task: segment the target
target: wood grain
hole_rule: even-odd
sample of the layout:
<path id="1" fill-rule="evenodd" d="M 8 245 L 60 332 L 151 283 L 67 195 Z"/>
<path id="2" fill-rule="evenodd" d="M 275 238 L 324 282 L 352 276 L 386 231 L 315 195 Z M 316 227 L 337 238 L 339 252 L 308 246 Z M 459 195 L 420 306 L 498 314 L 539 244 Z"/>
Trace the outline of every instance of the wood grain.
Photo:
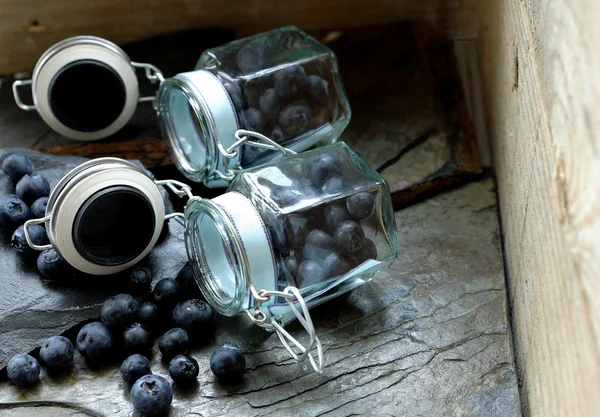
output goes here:
<path id="1" fill-rule="evenodd" d="M 71 0 L 0 0 L 0 75 L 31 70 L 42 52 L 54 43 L 69 36 L 88 34 L 106 37 L 118 43 L 128 42 L 161 34 L 202 27 L 221 27 L 234 28 L 242 34 L 256 32 L 284 25 L 294 24 L 306 30 L 333 29 L 370 26 L 404 20 L 421 20 L 433 23 L 454 38 L 473 37 L 477 31 L 477 18 L 478 0 L 427 0 L 423 1 L 399 0 L 391 2 L 384 0 L 305 0 L 285 1 L 267 0 L 257 1 L 233 0 L 225 2 L 218 0 L 172 0 L 168 1 L 136 0 L 125 2 L 118 0 L 89 1 Z"/>
<path id="2" fill-rule="evenodd" d="M 519 365 L 525 416 L 595 416 L 600 408 L 600 271 L 600 117 L 600 9 L 596 0 L 525 1 L 494 0 L 486 3 L 481 25 L 482 55 L 494 152 L 494 163 L 497 171 L 513 314 L 513 326 Z"/>

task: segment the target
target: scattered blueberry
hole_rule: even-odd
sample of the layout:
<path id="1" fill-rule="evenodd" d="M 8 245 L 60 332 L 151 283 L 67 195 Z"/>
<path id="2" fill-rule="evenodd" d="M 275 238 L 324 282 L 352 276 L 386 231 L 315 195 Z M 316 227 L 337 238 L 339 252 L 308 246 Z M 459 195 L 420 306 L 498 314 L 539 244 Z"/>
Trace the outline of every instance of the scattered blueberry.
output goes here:
<path id="1" fill-rule="evenodd" d="M 325 272 L 319 263 L 308 260 L 305 260 L 299 265 L 298 274 L 296 277 L 296 283 L 299 288 L 307 287 L 322 282 L 326 277 Z"/>
<path id="2" fill-rule="evenodd" d="M 307 83 L 308 95 L 310 99 L 313 103 L 322 105 L 327 103 L 329 97 L 328 88 L 328 84 L 325 80 L 320 77 L 316 75 L 311 75 L 307 77 Z"/>
<path id="3" fill-rule="evenodd" d="M 137 318 L 139 306 L 136 300 L 130 294 L 119 294 L 106 300 L 101 309 L 101 321 L 107 326 L 113 328 L 120 328 L 128 326 L 134 323 Z"/>
<path id="4" fill-rule="evenodd" d="M 277 121 L 279 125 L 287 137 L 294 138 L 299 136 L 309 131 L 312 126 L 312 112 L 310 108 L 303 104 L 293 103 L 285 107 L 279 114 Z"/>
<path id="5" fill-rule="evenodd" d="M 362 227 L 357 223 L 353 221 L 343 221 L 337 228 L 334 234 L 334 238 L 337 244 L 345 253 L 350 254 L 356 253 L 362 248 L 365 237 Z"/>
<path id="6" fill-rule="evenodd" d="M 152 327 L 156 325 L 158 320 L 159 314 L 159 309 L 154 303 L 150 302 L 145 302 L 139 305 L 137 321 L 140 323 L 145 325 L 149 327 Z"/>
<path id="7" fill-rule="evenodd" d="M 30 247 L 26 240 L 24 230 L 24 225 L 21 225 L 16 229 L 11 238 L 11 245 L 17 252 L 29 255 L 34 254 L 35 250 Z M 48 244 L 49 242 L 46 231 L 42 226 L 35 224 L 30 224 L 28 227 L 30 237 L 33 243 L 40 246 Z"/>
<path id="8" fill-rule="evenodd" d="M 347 198 L 346 203 L 348 211 L 353 218 L 358 221 L 362 221 L 367 219 L 373 214 L 375 207 L 375 198 L 371 193 L 367 192 L 361 192 L 351 196 Z"/>
<path id="9" fill-rule="evenodd" d="M 246 365 L 246 360 L 239 348 L 231 344 L 226 343 L 214 352 L 210 360 L 210 367 L 215 376 L 220 380 L 226 382 L 235 382 L 242 378 Z"/>
<path id="10" fill-rule="evenodd" d="M 139 295 L 145 295 L 149 293 L 151 289 L 152 277 L 149 268 L 140 267 L 136 267 L 132 269 L 130 276 L 130 287 L 132 294 Z"/>
<path id="11" fill-rule="evenodd" d="M 29 220 L 30 216 L 30 209 L 24 202 L 15 195 L 9 195 L 0 197 L 0 225 L 3 229 L 13 231 L 15 228 Z"/>
<path id="12" fill-rule="evenodd" d="M 38 199 L 32 204 L 32 205 L 30 209 L 31 214 L 31 218 L 38 219 L 36 218 L 41 218 L 45 217 L 46 213 L 46 209 L 49 198 L 47 197 L 42 197 Z"/>
<path id="13" fill-rule="evenodd" d="M 139 354 L 133 354 L 124 360 L 120 367 L 120 374 L 122 378 L 127 384 L 132 385 L 139 379 L 144 376 L 152 374 L 149 360 L 146 357 Z"/>
<path id="14" fill-rule="evenodd" d="M 171 307 L 175 305 L 179 301 L 180 297 L 180 287 L 178 282 L 174 279 L 169 278 L 165 278 L 157 282 L 152 292 L 152 297 L 156 305 L 160 307 Z"/>
<path id="15" fill-rule="evenodd" d="M 5 158 L 2 164 L 2 169 L 7 176 L 16 184 L 24 175 L 31 175 L 34 170 L 33 164 L 29 158 L 21 154 L 11 154 Z"/>
<path id="16" fill-rule="evenodd" d="M 333 234 L 337 228 L 343 221 L 350 220 L 350 217 L 345 207 L 338 205 L 332 204 L 325 208 L 324 213 L 324 219 L 327 229 Z"/>
<path id="17" fill-rule="evenodd" d="M 85 325 L 79 332 L 76 341 L 76 346 L 81 355 L 91 362 L 98 362 L 108 360 L 114 349 L 114 340 L 110 330 L 103 322 L 93 322 Z"/>
<path id="18" fill-rule="evenodd" d="M 260 133 L 264 132 L 265 127 L 267 122 L 263 113 L 259 110 L 255 108 L 249 108 L 242 112 L 242 119 L 245 129 L 255 131 Z"/>
<path id="19" fill-rule="evenodd" d="M 336 253 L 331 253 L 325 260 L 322 267 L 326 276 L 331 277 L 340 275 L 344 274 L 353 268 L 354 266 L 351 260 L 343 256 Z"/>
<path id="20" fill-rule="evenodd" d="M 359 265 L 366 261 L 370 259 L 375 260 L 377 259 L 377 250 L 376 246 L 371 239 L 365 239 L 362 248 L 356 253 L 351 255 L 352 259 L 354 260 L 357 265 Z"/>
<path id="21" fill-rule="evenodd" d="M 182 386 L 191 385 L 196 381 L 199 374 L 199 366 L 197 361 L 191 357 L 180 354 L 175 357 L 170 361 L 168 369 L 169 374 L 175 383 Z"/>
<path id="22" fill-rule="evenodd" d="M 54 370 L 65 370 L 71 368 L 73 364 L 74 352 L 74 347 L 70 340 L 63 336 L 52 336 L 44 341 L 40 349 L 39 356 L 40 363 L 47 368 Z"/>
<path id="23" fill-rule="evenodd" d="M 298 65 L 291 65 L 276 72 L 273 78 L 275 87 L 280 97 L 288 101 L 298 99 L 302 97 L 306 91 L 307 87 L 307 78 L 304 69 Z"/>
<path id="24" fill-rule="evenodd" d="M 181 290 L 183 294 L 190 298 L 201 298 L 202 296 L 198 285 L 195 279 L 192 266 L 190 265 L 186 265 L 181 269 L 176 278 L 176 280 L 179 284 Z"/>
<path id="25" fill-rule="evenodd" d="M 296 276 L 298 272 L 299 267 L 297 258 L 293 255 L 290 255 L 285 261 L 285 267 L 291 276 Z"/>
<path id="26" fill-rule="evenodd" d="M 40 198 L 49 196 L 50 192 L 50 186 L 47 180 L 42 176 L 35 174 L 31 175 L 27 174 L 20 179 L 16 185 L 16 194 L 21 200 L 27 204 L 31 204 Z"/>
<path id="27" fill-rule="evenodd" d="M 145 375 L 138 379 L 132 386 L 130 394 L 132 405 L 138 411 L 148 417 L 154 417 L 163 416 L 167 414 L 173 399 L 173 391 L 169 382 L 161 376 L 155 375 Z"/>
<path id="28" fill-rule="evenodd" d="M 164 359 L 169 360 L 177 355 L 186 353 L 189 348 L 189 337 L 187 332 L 180 328 L 173 328 L 161 336 L 159 340 L 159 349 Z"/>
<path id="29" fill-rule="evenodd" d="M 252 73 L 264 69 L 269 56 L 269 46 L 262 43 L 250 43 L 241 48 L 238 52 L 237 57 L 237 64 L 242 73 Z"/>
<path id="30" fill-rule="evenodd" d="M 320 188 L 331 178 L 336 176 L 340 176 L 341 172 L 341 164 L 334 156 L 325 154 L 326 155 L 321 155 L 315 158 L 312 162 L 308 172 L 308 176 L 311 182 L 316 186 Z"/>
<path id="31" fill-rule="evenodd" d="M 203 301 L 198 299 L 191 299 L 180 303 L 173 309 L 172 316 L 173 323 L 184 330 L 188 333 L 188 336 L 197 336 L 205 338 L 207 331 L 212 328 L 214 316 L 213 311 L 210 305 Z"/>
<path id="32" fill-rule="evenodd" d="M 68 279 L 72 271 L 70 266 L 62 258 L 55 249 L 47 249 L 39 253 L 37 260 L 37 270 L 46 278 L 52 280 L 63 280 Z"/>
<path id="33" fill-rule="evenodd" d="M 7 366 L 7 374 L 9 379 L 16 385 L 24 387 L 33 385 L 38 381 L 40 373 L 40 368 L 36 359 L 27 354 L 17 354 L 10 359 Z"/>
<path id="34" fill-rule="evenodd" d="M 320 230 L 317 229 L 310 232 L 307 236 L 303 254 L 305 260 L 310 260 L 320 262 L 324 260 L 331 253 L 336 251 L 337 247 L 335 240 L 332 236 Z"/>
<path id="35" fill-rule="evenodd" d="M 275 88 L 268 88 L 263 94 L 260 99 L 260 110 L 265 117 L 270 120 L 275 120 L 282 106 L 282 102 Z"/>
<path id="36" fill-rule="evenodd" d="M 325 183 L 322 188 L 323 193 L 328 194 L 337 194 L 342 192 L 343 188 L 343 181 L 341 177 L 333 177 L 328 179 Z"/>
<path id="37" fill-rule="evenodd" d="M 123 332 L 122 339 L 122 347 L 126 353 L 130 354 L 133 353 L 146 353 L 151 351 L 154 340 L 152 337 L 151 332 L 144 326 L 138 323 L 134 323 Z"/>

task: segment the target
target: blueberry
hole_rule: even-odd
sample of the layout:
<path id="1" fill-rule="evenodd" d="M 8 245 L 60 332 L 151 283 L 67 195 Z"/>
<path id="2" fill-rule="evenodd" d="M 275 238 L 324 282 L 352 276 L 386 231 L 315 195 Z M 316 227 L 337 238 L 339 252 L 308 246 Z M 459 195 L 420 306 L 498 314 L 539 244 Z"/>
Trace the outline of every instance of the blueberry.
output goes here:
<path id="1" fill-rule="evenodd" d="M 186 353 L 189 348 L 189 337 L 187 332 L 180 328 L 173 328 L 161 336 L 159 340 L 159 349 L 164 359 L 169 360 L 177 355 Z"/>
<path id="2" fill-rule="evenodd" d="M 122 346 L 125 352 L 129 354 L 134 353 L 145 353 L 151 351 L 154 341 L 150 332 L 146 327 L 138 323 L 134 323 L 123 332 L 122 339 Z"/>
<path id="3" fill-rule="evenodd" d="M 269 120 L 275 120 L 280 111 L 282 107 L 282 102 L 275 88 L 268 88 L 263 94 L 260 98 L 260 109 L 263 115 Z"/>
<path id="4" fill-rule="evenodd" d="M 127 384 L 132 385 L 139 379 L 144 376 L 152 374 L 149 360 L 146 357 L 139 354 L 133 354 L 124 360 L 120 367 L 120 374 L 122 378 Z"/>
<path id="5" fill-rule="evenodd" d="M 154 303 L 150 302 L 145 302 L 139 305 L 137 320 L 140 323 L 146 325 L 144 326 L 152 327 L 156 325 L 158 321 L 159 315 L 159 309 Z"/>
<path id="6" fill-rule="evenodd" d="M 38 381 L 40 373 L 40 368 L 36 359 L 27 354 L 17 354 L 10 359 L 7 366 L 7 374 L 9 379 L 16 385 L 24 387 L 33 385 Z"/>
<path id="7" fill-rule="evenodd" d="M 343 180 L 339 177 L 335 176 L 337 177 L 332 177 L 328 179 L 325 183 L 322 188 L 323 193 L 328 194 L 338 194 L 342 192 L 343 188 Z"/>
<path id="8" fill-rule="evenodd" d="M 11 154 L 5 158 L 2 164 L 2 169 L 9 178 L 15 183 L 19 181 L 24 175 L 31 175 L 34 170 L 33 164 L 29 158 L 21 154 Z"/>
<path id="9" fill-rule="evenodd" d="M 152 292 L 152 297 L 155 303 L 160 307 L 171 307 L 175 305 L 179 301 L 180 297 L 180 287 L 178 282 L 174 279 L 169 278 L 165 278 L 157 282 Z"/>
<path id="10" fill-rule="evenodd" d="M 226 382 L 235 382 L 240 380 L 245 370 L 246 365 L 246 361 L 245 357 L 238 347 L 227 343 L 214 352 L 210 360 L 210 367 L 215 376 L 220 380 Z"/>
<path id="11" fill-rule="evenodd" d="M 298 203 L 303 197 L 303 193 L 292 189 L 289 187 L 277 187 L 272 189 L 272 196 L 273 200 L 277 203 L 280 208 L 290 207 Z"/>
<path id="12" fill-rule="evenodd" d="M 34 254 L 35 250 L 30 247 L 26 240 L 23 224 L 16 229 L 11 238 L 11 245 L 17 252 L 29 255 Z M 35 224 L 30 224 L 28 227 L 30 237 L 33 243 L 37 245 L 45 245 L 49 243 L 46 231 L 42 226 Z"/>
<path id="13" fill-rule="evenodd" d="M 243 87 L 243 91 L 248 107 L 259 108 L 260 106 L 260 99 L 263 94 L 271 85 L 270 79 L 263 77 L 258 78 L 254 78 L 247 81 Z"/>
<path id="14" fill-rule="evenodd" d="M 325 80 L 320 77 L 316 75 L 311 75 L 307 77 L 307 84 L 308 96 L 313 103 L 322 105 L 327 103 L 329 97 L 328 88 L 328 84 Z"/>
<path id="15" fill-rule="evenodd" d="M 350 257 L 355 261 L 356 265 L 359 265 L 368 260 L 377 260 L 377 249 L 374 243 L 369 239 L 365 238 L 364 243 L 361 249 Z"/>
<path id="16" fill-rule="evenodd" d="M 299 288 L 307 287 L 322 282 L 326 277 L 325 272 L 321 266 L 317 263 L 309 260 L 305 260 L 299 265 L 298 274 L 296 278 L 296 283 Z"/>
<path id="17" fill-rule="evenodd" d="M 291 276 L 295 277 L 297 275 L 298 271 L 298 267 L 299 267 L 297 258 L 293 255 L 290 255 L 285 261 L 285 268 Z"/>
<path id="18" fill-rule="evenodd" d="M 289 232 L 290 242 L 291 246 L 298 247 L 304 246 L 308 231 L 307 227 L 308 223 L 308 219 L 303 217 L 295 216 L 289 216 L 287 219 L 287 223 L 289 227 Z"/>
<path id="19" fill-rule="evenodd" d="M 238 52 L 237 57 L 237 64 L 242 73 L 246 74 L 259 71 L 265 68 L 269 55 L 269 46 L 262 43 L 250 43 L 241 48 Z"/>
<path id="20" fill-rule="evenodd" d="M 255 108 L 250 108 L 242 112 L 242 118 L 243 124 L 245 129 L 255 131 L 260 133 L 264 132 L 266 121 L 265 116 L 261 112 L 261 111 Z"/>
<path id="21" fill-rule="evenodd" d="M 362 227 L 357 223 L 353 221 L 343 221 L 337 228 L 334 234 L 334 238 L 337 244 L 345 253 L 350 254 L 356 253 L 362 248 L 365 237 Z"/>
<path id="22" fill-rule="evenodd" d="M 79 332 L 76 341 L 76 346 L 81 355 L 91 362 L 97 362 L 104 361 L 110 358 L 115 348 L 113 336 L 109 328 L 103 322 L 93 322 L 85 325 Z"/>
<path id="23" fill-rule="evenodd" d="M 314 158 L 308 171 L 308 176 L 311 182 L 317 187 L 322 187 L 332 177 L 340 176 L 341 172 L 341 163 L 334 156 L 325 154 Z"/>
<path id="24" fill-rule="evenodd" d="M 15 228 L 29 220 L 30 216 L 30 209 L 23 201 L 16 196 L 12 195 L 0 197 L 0 227 L 5 230 L 9 230 L 12 232 Z"/>
<path id="25" fill-rule="evenodd" d="M 367 192 L 361 192 L 351 196 L 347 198 L 346 203 L 348 211 L 353 218 L 358 221 L 362 221 L 367 219 L 373 214 L 375 207 L 375 198 L 371 193 Z"/>
<path id="26" fill-rule="evenodd" d="M 106 300 L 101 309 L 101 321 L 107 326 L 113 328 L 121 328 L 129 326 L 134 323 L 137 318 L 139 306 L 136 300 L 130 294 L 120 294 Z"/>
<path id="27" fill-rule="evenodd" d="M 235 82 L 229 80 L 225 80 L 221 79 L 221 81 L 229 96 L 237 112 L 243 111 L 244 105 L 244 101 L 242 96 L 242 92 Z"/>
<path id="28" fill-rule="evenodd" d="M 190 298 L 203 298 L 199 288 L 194 276 L 193 269 L 191 265 L 186 265 L 181 269 L 176 278 L 176 280 L 179 284 L 181 292 Z"/>
<path id="29" fill-rule="evenodd" d="M 169 382 L 163 377 L 156 375 L 145 375 L 138 379 L 133 385 L 130 392 L 131 401 L 134 408 L 145 416 L 150 417 L 155 417 L 167 415 L 173 399 L 173 391 Z"/>
<path id="30" fill-rule="evenodd" d="M 310 108 L 303 104 L 294 103 L 285 107 L 279 114 L 277 121 L 279 125 L 287 137 L 294 138 L 299 136 L 309 131 L 312 126 L 312 112 Z"/>
<path id="31" fill-rule="evenodd" d="M 65 370 L 71 368 L 73 364 L 74 352 L 74 347 L 70 340 L 63 336 L 52 336 L 43 342 L 40 349 L 39 356 L 40 363 L 47 368 L 53 370 Z"/>
<path id="32" fill-rule="evenodd" d="M 47 197 L 42 197 L 38 199 L 32 204 L 30 209 L 31 217 L 32 218 L 36 219 L 45 217 L 46 213 L 46 209 L 49 198 Z"/>
<path id="33" fill-rule="evenodd" d="M 277 91 L 282 98 L 289 101 L 301 98 L 306 93 L 307 85 L 307 78 L 304 69 L 298 65 L 292 65 L 277 71 L 274 75 L 274 84 Z"/>
<path id="34" fill-rule="evenodd" d="M 345 221 L 351 219 L 345 207 L 338 205 L 332 204 L 325 208 L 323 215 L 325 224 L 327 228 L 331 233 L 335 233 L 335 231 L 340 224 Z"/>
<path id="35" fill-rule="evenodd" d="M 129 287 L 133 295 L 145 295 L 150 292 L 152 280 L 152 276 L 148 268 L 140 267 L 136 267 L 131 270 L 130 276 L 130 283 Z"/>
<path id="36" fill-rule="evenodd" d="M 174 382 L 181 386 L 185 386 L 193 384 L 196 381 L 199 374 L 199 366 L 197 361 L 191 357 L 179 354 L 170 361 L 168 369 L 170 375 Z"/>
<path id="37" fill-rule="evenodd" d="M 27 204 L 31 204 L 40 198 L 49 196 L 50 192 L 50 186 L 47 180 L 41 176 L 36 174 L 30 175 L 27 174 L 19 180 L 16 186 L 16 194 L 21 200 Z"/>
<path id="38" fill-rule="evenodd" d="M 207 331 L 212 327 L 214 316 L 212 308 L 208 304 L 201 300 L 197 299 L 191 299 L 180 303 L 173 309 L 172 315 L 172 319 L 175 324 L 186 331 L 191 336 L 206 336 Z"/>
<path id="39" fill-rule="evenodd" d="M 309 260 L 318 262 L 322 261 L 333 252 L 337 250 L 336 242 L 332 236 L 320 230 L 316 229 L 308 234 L 304 248 L 303 255 L 305 260 Z"/>
<path id="40" fill-rule="evenodd" d="M 353 268 L 354 266 L 351 259 L 336 253 L 331 253 L 325 260 L 322 267 L 326 276 L 332 277 L 344 274 Z"/>
<path id="41" fill-rule="evenodd" d="M 278 221 L 269 222 L 267 227 L 270 233 L 271 240 L 273 247 L 277 254 L 281 256 L 285 257 L 289 255 L 289 248 L 285 228 L 282 222 Z"/>
<path id="42" fill-rule="evenodd" d="M 71 267 L 62 258 L 55 249 L 47 249 L 39 253 L 37 260 L 37 270 L 46 278 L 52 280 L 63 280 L 69 278 L 72 272 Z"/>

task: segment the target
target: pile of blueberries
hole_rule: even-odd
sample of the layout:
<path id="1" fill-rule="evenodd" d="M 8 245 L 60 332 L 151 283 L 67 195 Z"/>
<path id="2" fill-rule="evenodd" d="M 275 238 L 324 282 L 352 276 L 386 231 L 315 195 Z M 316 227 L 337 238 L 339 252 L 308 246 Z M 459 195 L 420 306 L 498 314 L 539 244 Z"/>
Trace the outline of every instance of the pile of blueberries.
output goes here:
<path id="1" fill-rule="evenodd" d="M 166 278 L 158 281 L 150 292 L 152 279 L 148 269 L 137 267 L 132 270 L 130 278 L 131 293 L 138 296 L 139 301 L 130 294 L 120 294 L 106 300 L 101 309 L 101 320 L 86 324 L 80 330 L 74 343 L 64 336 L 52 336 L 43 342 L 39 352 L 39 360 L 28 354 L 17 354 L 10 359 L 7 369 L 9 379 L 18 386 L 30 386 L 38 381 L 40 374 L 40 362 L 50 373 L 63 372 L 72 369 L 75 349 L 84 357 L 87 364 L 93 367 L 124 358 L 120 367 L 121 378 L 131 387 L 130 396 L 133 407 L 148 416 L 160 416 L 167 412 L 173 399 L 173 391 L 168 379 L 152 373 L 148 358 L 157 339 L 161 358 L 168 366 L 168 373 L 175 384 L 182 389 L 195 385 L 200 371 L 197 361 L 189 355 L 190 348 L 204 344 L 210 340 L 214 327 L 214 316 L 212 308 L 200 298 L 184 299 L 188 296 L 199 296 L 190 265 L 181 270 L 176 279 Z M 231 344 L 225 344 L 213 353 L 210 362 L 211 370 L 220 382 L 231 384 L 239 381 L 245 371 L 246 361 L 240 349 Z"/>

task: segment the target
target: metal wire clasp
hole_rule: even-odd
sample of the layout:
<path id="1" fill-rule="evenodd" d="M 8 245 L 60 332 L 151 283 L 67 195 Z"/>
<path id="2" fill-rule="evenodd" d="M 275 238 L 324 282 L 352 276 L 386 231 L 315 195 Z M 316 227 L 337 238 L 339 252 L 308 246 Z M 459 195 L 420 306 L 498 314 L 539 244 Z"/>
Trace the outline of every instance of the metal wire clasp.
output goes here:
<path id="1" fill-rule="evenodd" d="M 133 66 L 131 67 L 137 68 L 144 69 L 146 78 L 153 84 L 158 82 L 159 86 L 163 83 L 165 79 L 163 73 L 155 66 L 149 63 L 138 63 L 133 61 L 129 63 Z M 138 102 L 154 102 L 157 96 L 146 96 L 138 98 Z"/>
<path id="2" fill-rule="evenodd" d="M 153 182 L 158 186 L 162 185 L 168 188 L 172 192 L 176 195 L 181 198 L 187 197 L 188 201 L 194 198 L 198 198 L 193 195 L 192 190 L 190 186 L 184 183 L 174 180 L 158 180 Z M 165 221 L 173 218 L 182 225 L 184 225 L 184 219 L 185 217 L 183 213 L 176 212 L 165 215 Z"/>

